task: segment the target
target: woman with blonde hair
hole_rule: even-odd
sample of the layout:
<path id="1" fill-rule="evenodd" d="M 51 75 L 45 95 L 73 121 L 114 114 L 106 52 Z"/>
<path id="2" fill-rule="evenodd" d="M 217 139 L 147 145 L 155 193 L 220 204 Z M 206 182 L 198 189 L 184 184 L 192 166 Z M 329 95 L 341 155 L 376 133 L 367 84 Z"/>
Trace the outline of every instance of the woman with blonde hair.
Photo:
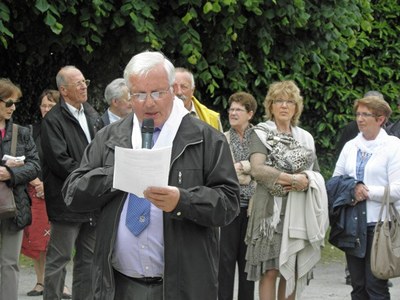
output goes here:
<path id="1" fill-rule="evenodd" d="M 247 248 L 246 259 L 246 270 L 248 274 L 248 279 L 255 281 L 260 280 L 259 287 L 260 300 L 285 299 L 293 299 L 302 292 L 313 268 L 320 258 L 320 247 L 323 246 L 325 233 L 328 227 L 328 216 L 327 199 L 324 180 L 320 173 L 315 152 L 314 140 L 311 134 L 298 126 L 299 119 L 303 109 L 303 99 L 297 86 L 294 82 L 289 80 L 271 84 L 264 102 L 267 120 L 255 126 L 254 131 L 250 137 L 250 155 L 251 173 L 257 182 L 246 237 Z M 278 291 L 276 291 L 276 282 L 279 277 Z"/>

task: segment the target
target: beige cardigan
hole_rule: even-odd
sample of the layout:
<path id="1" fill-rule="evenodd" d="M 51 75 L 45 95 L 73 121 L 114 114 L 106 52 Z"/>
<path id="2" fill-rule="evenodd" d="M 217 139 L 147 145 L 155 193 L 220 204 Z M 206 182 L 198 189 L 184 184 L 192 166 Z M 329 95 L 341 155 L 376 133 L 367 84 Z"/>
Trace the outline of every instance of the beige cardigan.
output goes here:
<path id="1" fill-rule="evenodd" d="M 305 171 L 309 179 L 309 187 L 307 192 L 290 192 L 288 197 L 283 228 L 283 232 L 280 256 L 279 257 L 279 270 L 281 274 L 286 280 L 286 297 L 291 296 L 296 286 L 296 296 L 300 296 L 306 285 L 307 281 L 307 273 L 310 272 L 320 259 L 321 255 L 321 249 L 324 245 L 325 234 L 329 226 L 328 211 L 328 200 L 325 185 L 325 181 L 320 173 L 312 171 Z"/>

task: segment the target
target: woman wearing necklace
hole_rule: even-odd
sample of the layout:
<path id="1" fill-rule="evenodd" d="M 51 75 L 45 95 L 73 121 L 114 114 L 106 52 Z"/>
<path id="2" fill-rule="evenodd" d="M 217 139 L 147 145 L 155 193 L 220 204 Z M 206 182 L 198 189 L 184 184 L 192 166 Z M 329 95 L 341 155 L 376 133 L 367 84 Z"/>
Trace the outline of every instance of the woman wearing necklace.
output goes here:
<path id="1" fill-rule="evenodd" d="M 358 236 L 360 246 L 345 251 L 353 289 L 351 293 L 352 299 L 390 299 L 390 294 L 386 280 L 377 279 L 371 272 L 370 263 L 370 254 L 373 238 L 374 228 L 378 218 L 385 186 L 390 185 L 390 192 L 391 202 L 395 203 L 396 208 L 400 210 L 400 141 L 397 137 L 389 136 L 383 128 L 390 116 L 392 111 L 387 102 L 381 98 L 374 96 L 370 96 L 356 100 L 354 106 L 356 120 L 360 133 L 353 139 L 346 143 L 338 158 L 332 179 L 347 176 L 356 180 L 352 193 L 354 197 L 350 205 L 359 206 L 366 214 L 366 220 L 359 219 L 358 225 L 367 234 Z M 328 192 L 332 189 L 328 186 Z"/>
<path id="2" fill-rule="evenodd" d="M 298 88 L 294 82 L 289 80 L 271 84 L 264 102 L 267 121 L 254 126 L 254 131 L 250 136 L 250 155 L 251 173 L 257 182 L 256 190 L 252 200 L 252 206 L 245 240 L 247 245 L 246 262 L 246 270 L 249 280 L 256 281 L 260 280 L 259 287 L 260 300 L 285 299 L 295 299 L 304 289 L 315 265 L 320 260 L 320 247 L 323 246 L 325 233 L 328 227 L 328 216 L 327 199 L 324 180 L 320 173 L 315 152 L 314 140 L 310 133 L 297 126 L 303 107 L 303 99 Z M 279 278 L 278 291 L 276 291 L 276 282 Z M 312 219 L 313 226 L 310 225 Z"/>

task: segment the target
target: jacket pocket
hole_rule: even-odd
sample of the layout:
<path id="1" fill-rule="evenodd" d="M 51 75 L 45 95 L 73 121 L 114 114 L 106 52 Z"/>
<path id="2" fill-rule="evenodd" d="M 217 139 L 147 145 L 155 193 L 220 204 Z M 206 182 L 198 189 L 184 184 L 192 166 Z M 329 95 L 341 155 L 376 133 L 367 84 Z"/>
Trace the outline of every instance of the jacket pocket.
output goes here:
<path id="1" fill-rule="evenodd" d="M 172 185 L 183 188 L 189 188 L 194 186 L 203 185 L 204 185 L 203 174 L 203 170 L 199 168 L 185 168 L 187 169 L 182 169 L 172 170 L 171 174 L 170 183 Z"/>

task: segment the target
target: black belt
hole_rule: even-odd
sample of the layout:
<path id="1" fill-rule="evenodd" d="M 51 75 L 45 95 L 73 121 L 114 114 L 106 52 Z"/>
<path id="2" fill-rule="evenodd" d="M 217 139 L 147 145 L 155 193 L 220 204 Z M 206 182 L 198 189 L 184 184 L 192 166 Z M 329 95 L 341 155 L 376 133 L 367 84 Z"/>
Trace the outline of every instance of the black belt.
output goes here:
<path id="1" fill-rule="evenodd" d="M 138 278 L 128 277 L 133 281 L 135 281 L 142 284 L 148 284 L 146 285 L 157 284 L 162 284 L 163 282 L 163 278 L 161 277 L 146 277 Z"/>
<path id="2" fill-rule="evenodd" d="M 163 278 L 161 277 L 144 277 L 138 278 L 130 277 L 115 270 L 114 271 L 128 279 L 135 282 L 147 285 L 160 284 L 164 283 L 163 282 Z"/>

